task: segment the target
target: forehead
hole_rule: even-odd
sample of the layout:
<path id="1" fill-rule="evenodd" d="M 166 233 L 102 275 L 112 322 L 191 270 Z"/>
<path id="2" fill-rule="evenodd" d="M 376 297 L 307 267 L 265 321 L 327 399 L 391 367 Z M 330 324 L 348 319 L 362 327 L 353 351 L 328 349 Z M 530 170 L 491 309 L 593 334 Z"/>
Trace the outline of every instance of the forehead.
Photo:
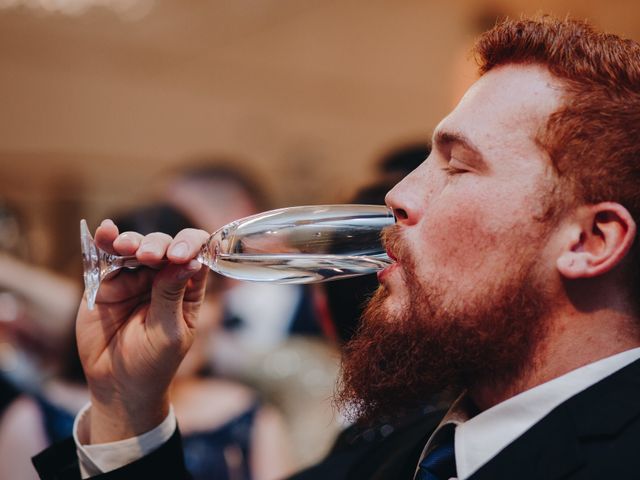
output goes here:
<path id="1" fill-rule="evenodd" d="M 492 157 L 509 155 L 515 159 L 530 158 L 534 153 L 542 154 L 536 143 L 536 137 L 550 115 L 560 107 L 562 91 L 561 83 L 544 67 L 537 65 L 509 65 L 492 69 L 472 85 L 456 107 L 437 127 L 434 137 L 437 139 L 438 134 L 447 133 L 459 134 L 468 139 L 490 163 Z"/>

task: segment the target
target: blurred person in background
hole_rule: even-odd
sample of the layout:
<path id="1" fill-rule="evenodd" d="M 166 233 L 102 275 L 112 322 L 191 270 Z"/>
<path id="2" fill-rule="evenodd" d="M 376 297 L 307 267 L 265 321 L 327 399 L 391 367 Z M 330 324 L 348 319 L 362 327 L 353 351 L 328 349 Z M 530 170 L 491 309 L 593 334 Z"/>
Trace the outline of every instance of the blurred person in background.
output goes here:
<path id="1" fill-rule="evenodd" d="M 20 393 L 15 383 L 8 378 L 7 374 L 17 363 L 15 341 L 13 331 L 13 326 L 19 319 L 21 315 L 21 306 L 15 294 L 0 282 L 0 418 L 6 407 Z M 15 209 L 11 208 L 8 203 L 0 201 L 0 265 L 5 258 L 11 258 L 20 250 L 25 251 L 26 243 L 21 234 L 21 227 Z M 0 276 L 4 269 L 0 266 Z"/>
<path id="2" fill-rule="evenodd" d="M 77 303 L 80 297 L 80 283 L 45 268 L 34 265 L 29 260 L 29 249 L 25 223 L 16 208 L 7 202 L 0 200 L 0 376 L 18 388 L 31 388 L 50 372 L 63 347 L 77 310 Z"/>
<path id="3" fill-rule="evenodd" d="M 87 401 L 89 397 L 84 377 L 75 346 L 75 331 L 70 329 L 65 344 L 69 349 L 57 348 L 59 354 L 63 352 L 64 357 L 55 360 L 55 370 L 50 367 L 47 375 L 35 382 L 22 388 L 20 394 L 8 406 L 0 421 L 0 478 L 5 479 L 28 480 L 39 478 L 34 472 L 29 458 L 37 451 L 71 434 L 74 416 Z"/>
<path id="4" fill-rule="evenodd" d="M 170 395 L 184 435 L 184 456 L 187 467 L 194 480 L 271 480 L 279 478 L 293 470 L 291 447 L 285 425 L 278 411 L 263 402 L 255 392 L 239 383 L 214 377 L 210 373 L 207 352 L 209 339 L 219 328 L 223 313 L 222 284 L 216 283 L 208 290 L 201 308 L 197 335 L 193 347 L 183 361 L 172 385 Z M 47 380 L 37 389 L 31 389 L 11 403 L 0 423 L 0 479 L 24 480 L 37 478 L 29 459 L 42 448 L 68 437 L 72 431 L 73 419 L 89 398 L 75 342 L 75 331 L 69 331 L 68 349 L 63 360 L 60 374 Z M 117 221 L 123 227 L 123 231 L 160 232 L 171 235 L 191 226 L 190 221 L 170 206 L 153 205 L 134 210 L 120 216 Z"/>
<path id="5" fill-rule="evenodd" d="M 29 458 L 41 447 L 50 444 L 30 435 L 33 418 L 38 418 L 37 408 L 31 403 L 23 401 L 27 397 L 24 392 L 35 392 L 62 366 L 61 356 L 72 337 L 76 305 L 80 297 L 80 284 L 64 276 L 29 262 L 28 247 L 25 226 L 16 209 L 5 202 L 0 205 L 0 479 L 36 479 Z M 65 433 L 70 432 L 72 418 Z M 84 394 L 83 403 L 88 398 Z"/>

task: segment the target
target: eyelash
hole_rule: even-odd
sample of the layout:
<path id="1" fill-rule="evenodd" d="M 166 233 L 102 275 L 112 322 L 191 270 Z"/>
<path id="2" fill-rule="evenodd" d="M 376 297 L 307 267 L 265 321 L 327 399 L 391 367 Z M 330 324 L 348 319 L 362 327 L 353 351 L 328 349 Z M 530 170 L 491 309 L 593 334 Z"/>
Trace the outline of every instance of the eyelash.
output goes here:
<path id="1" fill-rule="evenodd" d="M 442 167 L 442 169 L 446 174 L 451 176 L 456 175 L 458 175 L 466 172 L 466 170 L 461 169 L 453 167 L 450 166 L 450 165 L 446 165 L 448 166 Z"/>

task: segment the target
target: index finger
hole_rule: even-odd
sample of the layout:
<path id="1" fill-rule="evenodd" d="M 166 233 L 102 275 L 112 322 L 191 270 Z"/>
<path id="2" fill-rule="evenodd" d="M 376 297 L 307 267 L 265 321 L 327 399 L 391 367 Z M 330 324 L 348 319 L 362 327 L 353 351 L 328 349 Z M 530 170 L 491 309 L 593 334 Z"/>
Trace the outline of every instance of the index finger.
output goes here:
<path id="1" fill-rule="evenodd" d="M 197 256 L 202 246 L 207 240 L 209 238 L 209 234 L 203 230 L 189 228 L 181 231 L 177 234 L 169 246 L 167 253 L 167 258 L 173 263 L 186 263 Z"/>
<path id="2" fill-rule="evenodd" d="M 104 219 L 97 228 L 94 235 L 95 244 L 101 249 L 111 254 L 118 254 L 113 247 L 113 243 L 119 234 L 118 227 L 109 219 Z"/>

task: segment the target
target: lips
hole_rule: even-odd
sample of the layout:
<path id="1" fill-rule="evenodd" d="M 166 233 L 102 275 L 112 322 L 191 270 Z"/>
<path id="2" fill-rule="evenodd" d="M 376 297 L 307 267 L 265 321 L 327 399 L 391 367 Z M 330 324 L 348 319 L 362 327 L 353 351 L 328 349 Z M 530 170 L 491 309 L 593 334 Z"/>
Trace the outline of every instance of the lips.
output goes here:
<path id="1" fill-rule="evenodd" d="M 378 282 L 383 283 L 385 279 L 390 273 L 393 270 L 398 266 L 398 261 L 394 254 L 387 248 L 386 250 L 387 256 L 394 262 L 382 270 L 377 272 Z"/>

